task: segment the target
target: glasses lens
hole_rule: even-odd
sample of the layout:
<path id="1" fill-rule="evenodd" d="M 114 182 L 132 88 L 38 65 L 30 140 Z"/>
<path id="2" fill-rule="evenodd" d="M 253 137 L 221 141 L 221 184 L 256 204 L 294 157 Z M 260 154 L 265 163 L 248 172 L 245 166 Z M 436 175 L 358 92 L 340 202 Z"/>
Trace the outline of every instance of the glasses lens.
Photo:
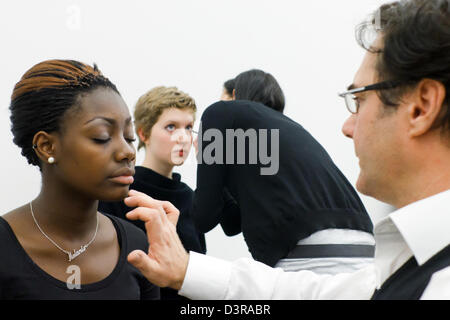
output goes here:
<path id="1" fill-rule="evenodd" d="M 346 96 L 345 94 L 345 100 L 348 111 L 352 113 L 357 113 L 357 102 L 355 98 L 356 98 L 355 96 L 351 94 L 347 94 Z"/>

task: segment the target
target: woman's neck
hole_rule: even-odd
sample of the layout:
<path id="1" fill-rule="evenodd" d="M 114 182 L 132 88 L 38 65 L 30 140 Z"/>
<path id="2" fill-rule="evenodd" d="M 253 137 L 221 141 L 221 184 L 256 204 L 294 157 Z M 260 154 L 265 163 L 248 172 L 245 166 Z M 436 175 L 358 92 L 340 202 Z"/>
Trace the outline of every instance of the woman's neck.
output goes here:
<path id="1" fill-rule="evenodd" d="M 161 175 L 166 177 L 170 179 L 172 179 L 172 174 L 173 168 L 174 166 L 166 162 L 161 161 L 151 156 L 146 153 L 146 156 L 142 164 L 142 166 L 150 169 L 156 172 Z"/>
<path id="2" fill-rule="evenodd" d="M 60 185 L 57 186 L 51 183 L 46 183 L 44 178 L 41 191 L 37 198 L 32 201 L 33 212 L 36 220 L 42 228 L 50 233 L 57 234 L 63 234 L 67 240 L 76 240 L 92 233 L 96 226 L 97 222 L 97 214 L 98 200 L 87 199 L 73 190 L 69 190 Z"/>

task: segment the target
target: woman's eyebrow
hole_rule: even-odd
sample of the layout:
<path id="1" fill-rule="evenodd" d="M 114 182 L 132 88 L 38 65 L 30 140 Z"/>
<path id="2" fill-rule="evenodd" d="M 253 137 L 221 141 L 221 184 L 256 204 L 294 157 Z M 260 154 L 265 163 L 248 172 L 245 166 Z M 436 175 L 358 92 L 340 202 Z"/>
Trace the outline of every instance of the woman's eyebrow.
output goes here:
<path id="1" fill-rule="evenodd" d="M 190 120 L 188 121 L 180 121 L 168 119 L 169 120 L 167 120 L 163 123 L 173 123 L 178 125 L 179 124 L 188 123 L 186 124 L 191 124 L 195 121 Z"/>
<path id="2" fill-rule="evenodd" d="M 102 120 L 103 120 L 111 124 L 112 125 L 113 125 L 117 122 L 113 119 L 101 116 L 97 116 L 93 118 L 84 123 L 84 125 L 85 125 L 99 119 Z"/>
<path id="3" fill-rule="evenodd" d="M 107 122 L 112 125 L 114 125 L 118 122 L 115 119 L 102 116 L 97 116 L 93 118 L 84 123 L 84 125 L 85 125 L 93 121 L 98 120 L 98 119 L 103 120 Z M 132 119 L 130 115 L 125 121 L 126 124 L 128 124 L 132 122 Z"/>

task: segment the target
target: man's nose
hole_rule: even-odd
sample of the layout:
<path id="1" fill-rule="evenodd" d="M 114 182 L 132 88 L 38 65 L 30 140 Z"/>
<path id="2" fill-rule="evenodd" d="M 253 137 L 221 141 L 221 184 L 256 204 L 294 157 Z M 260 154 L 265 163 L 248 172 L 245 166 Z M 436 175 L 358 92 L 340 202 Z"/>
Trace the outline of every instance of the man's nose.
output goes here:
<path id="1" fill-rule="evenodd" d="M 353 134 L 356 117 L 356 115 L 353 115 L 353 114 L 347 118 L 342 127 L 342 133 L 347 137 L 352 139 L 353 138 Z"/>

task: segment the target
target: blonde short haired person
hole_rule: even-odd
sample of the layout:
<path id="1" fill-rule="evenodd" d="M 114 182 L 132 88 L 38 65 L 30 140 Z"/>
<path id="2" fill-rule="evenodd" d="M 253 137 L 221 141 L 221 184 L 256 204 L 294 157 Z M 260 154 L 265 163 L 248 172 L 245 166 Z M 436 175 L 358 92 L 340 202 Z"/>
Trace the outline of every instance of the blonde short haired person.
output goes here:
<path id="1" fill-rule="evenodd" d="M 160 86 L 150 90 L 139 98 L 134 111 L 135 130 L 139 138 L 138 149 L 145 148 L 145 157 L 141 166 L 135 166 L 136 172 L 133 183 L 130 188 L 140 191 L 154 198 L 172 202 L 180 211 L 180 218 L 177 227 L 177 232 L 185 249 L 191 251 L 202 253 L 206 252 L 205 238 L 203 233 L 198 232 L 191 219 L 190 212 L 193 196 L 193 191 L 189 186 L 182 182 L 180 174 L 173 172 L 174 167 L 182 165 L 188 156 L 192 146 L 192 130 L 195 119 L 196 105 L 193 98 L 175 87 L 168 87 Z M 101 202 L 98 210 L 123 218 L 130 208 L 122 202 Z M 161 300 L 169 300 L 182 298 L 173 290 L 161 289 Z M 145 231 L 144 222 L 134 221 L 136 225 Z"/>

